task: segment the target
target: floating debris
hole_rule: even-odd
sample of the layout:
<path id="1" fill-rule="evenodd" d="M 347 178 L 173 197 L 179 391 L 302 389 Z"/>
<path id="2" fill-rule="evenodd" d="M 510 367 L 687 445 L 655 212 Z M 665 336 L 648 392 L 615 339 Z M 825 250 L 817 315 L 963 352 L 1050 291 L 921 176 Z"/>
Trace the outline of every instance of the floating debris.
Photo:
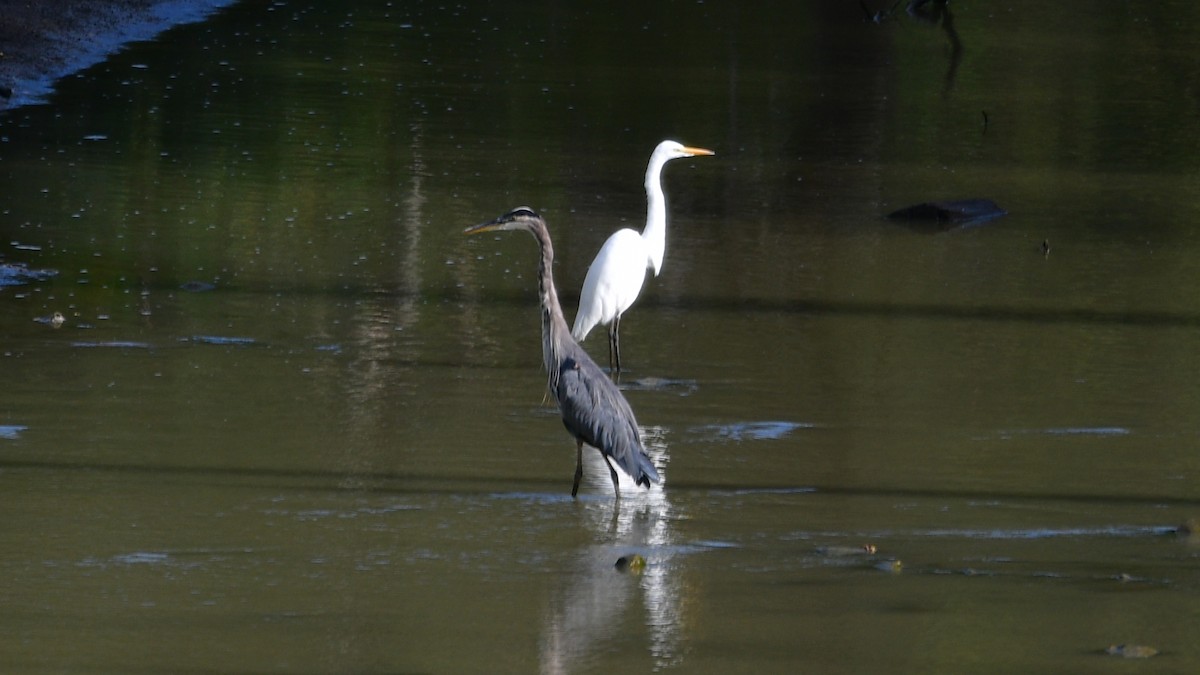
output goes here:
<path id="1" fill-rule="evenodd" d="M 902 572 L 903 563 L 899 560 L 885 560 L 874 565 L 875 568 L 881 571 L 895 574 Z"/>
<path id="2" fill-rule="evenodd" d="M 627 556 L 622 556 L 616 561 L 615 566 L 617 570 L 624 572 L 639 573 L 645 568 L 646 564 L 644 557 L 639 554 L 632 554 Z"/>
<path id="3" fill-rule="evenodd" d="M 1190 538 L 1200 538 L 1200 519 L 1190 518 L 1173 529 L 1173 533 L 1179 537 Z"/>
<path id="4" fill-rule="evenodd" d="M 50 326 L 53 328 L 60 328 L 65 322 L 65 316 L 60 312 L 56 311 L 49 315 L 37 317 L 33 318 L 35 322 Z"/>
<path id="5" fill-rule="evenodd" d="M 1178 527 L 1170 528 L 1166 528 L 1163 532 L 1167 534 L 1173 534 L 1180 541 L 1188 546 L 1195 547 L 1200 546 L 1200 520 L 1196 519 L 1189 519 Z"/>
<path id="6" fill-rule="evenodd" d="M 1140 659 L 1153 657 L 1159 653 L 1156 648 L 1144 645 L 1126 644 L 1120 644 L 1118 645 L 1110 645 L 1105 651 L 1106 654 L 1119 657 Z"/>
<path id="7" fill-rule="evenodd" d="M 817 548 L 818 554 L 829 557 L 844 557 L 867 556 L 876 554 L 877 550 L 876 546 L 870 543 L 859 546 L 823 546 Z"/>

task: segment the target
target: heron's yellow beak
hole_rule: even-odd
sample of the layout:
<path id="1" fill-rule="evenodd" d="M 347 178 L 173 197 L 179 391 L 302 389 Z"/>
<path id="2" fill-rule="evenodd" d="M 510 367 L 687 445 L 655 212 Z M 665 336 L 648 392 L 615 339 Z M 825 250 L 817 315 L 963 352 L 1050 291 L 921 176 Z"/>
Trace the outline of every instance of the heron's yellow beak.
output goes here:
<path id="1" fill-rule="evenodd" d="M 681 151 L 693 156 L 711 156 L 716 155 L 714 151 L 707 149 L 695 147 L 684 147 Z"/>

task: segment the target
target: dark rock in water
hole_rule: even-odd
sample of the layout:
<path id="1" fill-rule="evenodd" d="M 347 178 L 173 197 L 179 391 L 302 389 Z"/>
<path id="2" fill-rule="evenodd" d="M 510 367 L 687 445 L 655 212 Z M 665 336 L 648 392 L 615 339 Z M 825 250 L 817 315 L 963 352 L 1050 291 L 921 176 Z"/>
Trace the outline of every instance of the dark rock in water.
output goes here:
<path id="1" fill-rule="evenodd" d="M 1007 214 L 1005 210 L 989 199 L 969 199 L 964 200 L 937 202 L 926 202 L 907 207 L 888 214 L 888 219 L 908 221 L 909 225 L 915 229 L 930 229 L 945 230 L 976 225 L 983 223 Z"/>
<path id="2" fill-rule="evenodd" d="M 21 285 L 35 281 L 43 281 L 58 275 L 58 271 L 53 269 L 31 269 L 20 263 L 0 263 L 0 286 Z"/>

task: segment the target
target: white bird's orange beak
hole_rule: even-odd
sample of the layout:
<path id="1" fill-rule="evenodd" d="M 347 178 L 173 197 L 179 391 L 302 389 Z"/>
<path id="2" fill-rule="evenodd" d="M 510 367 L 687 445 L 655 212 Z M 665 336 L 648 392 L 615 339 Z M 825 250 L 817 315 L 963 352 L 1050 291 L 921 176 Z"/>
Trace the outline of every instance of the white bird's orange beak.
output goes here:
<path id="1" fill-rule="evenodd" d="M 692 156 L 711 156 L 716 155 L 714 151 L 702 148 L 694 147 L 685 147 L 681 151 Z"/>

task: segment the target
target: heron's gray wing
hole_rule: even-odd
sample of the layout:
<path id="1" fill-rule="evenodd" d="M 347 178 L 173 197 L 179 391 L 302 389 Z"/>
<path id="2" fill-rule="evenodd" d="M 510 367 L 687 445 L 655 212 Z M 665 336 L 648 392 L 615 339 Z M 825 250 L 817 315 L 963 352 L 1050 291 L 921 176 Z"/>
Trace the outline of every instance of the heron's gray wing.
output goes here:
<path id="1" fill-rule="evenodd" d="M 660 480 L 655 467 L 643 450 L 640 436 L 633 411 L 617 387 L 586 354 L 576 354 L 565 358 L 560 366 L 557 391 L 557 397 L 564 424 L 574 436 L 614 459 L 621 468 L 639 484 L 647 486 Z"/>

